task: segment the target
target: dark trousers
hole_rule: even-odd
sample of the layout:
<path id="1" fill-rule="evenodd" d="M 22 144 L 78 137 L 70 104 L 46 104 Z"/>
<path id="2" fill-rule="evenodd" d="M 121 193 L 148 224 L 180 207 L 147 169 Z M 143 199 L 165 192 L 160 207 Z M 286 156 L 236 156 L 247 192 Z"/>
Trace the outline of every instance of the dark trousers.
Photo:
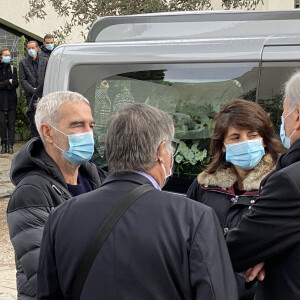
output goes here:
<path id="1" fill-rule="evenodd" d="M 31 136 L 34 137 L 38 137 L 39 135 L 39 134 L 36 127 L 35 122 L 35 118 L 36 104 L 37 100 L 33 95 L 30 99 L 30 100 L 26 98 L 28 108 L 27 112 L 27 116 L 29 123 L 29 127 L 31 132 Z"/>
<path id="2" fill-rule="evenodd" d="M 1 144 L 5 144 L 14 145 L 15 137 L 15 125 L 16 115 L 16 111 L 15 109 L 11 109 L 6 111 L 0 110 L 0 130 Z"/>

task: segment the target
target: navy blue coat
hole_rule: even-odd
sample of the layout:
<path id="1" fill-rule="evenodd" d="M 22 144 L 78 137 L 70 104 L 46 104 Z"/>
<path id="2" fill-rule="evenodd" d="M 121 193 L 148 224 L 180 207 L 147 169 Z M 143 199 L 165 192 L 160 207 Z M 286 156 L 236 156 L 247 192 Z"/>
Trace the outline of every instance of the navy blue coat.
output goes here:
<path id="1" fill-rule="evenodd" d="M 153 190 L 141 196 L 124 214 L 114 228 L 105 242 L 92 267 L 81 295 L 82 300 L 104 299 L 115 300 L 143 299 L 170 300 L 184 299 L 223 300 L 237 300 L 237 289 L 235 279 L 222 232 L 216 216 L 212 209 L 204 205 L 178 195 L 157 190 Z M 40 256 L 38 275 L 38 299 L 72 299 L 72 284 L 81 258 L 89 242 L 110 211 L 120 203 L 130 191 L 142 184 L 151 182 L 140 174 L 128 173 L 127 174 L 111 175 L 99 189 L 72 199 L 51 213 L 45 228 Z"/>

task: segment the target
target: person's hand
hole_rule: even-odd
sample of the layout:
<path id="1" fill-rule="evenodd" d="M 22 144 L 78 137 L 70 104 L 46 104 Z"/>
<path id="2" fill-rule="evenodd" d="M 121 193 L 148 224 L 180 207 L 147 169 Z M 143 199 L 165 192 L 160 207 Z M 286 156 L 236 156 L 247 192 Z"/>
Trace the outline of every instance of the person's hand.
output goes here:
<path id="1" fill-rule="evenodd" d="M 263 281 L 265 277 L 265 275 L 264 262 L 262 262 L 250 268 L 245 271 L 241 272 L 241 273 L 244 277 L 246 282 L 250 282 L 254 280 L 257 276 L 257 278 L 259 281 Z"/>
<path id="2" fill-rule="evenodd" d="M 10 84 L 12 84 L 12 79 L 9 79 Z"/>

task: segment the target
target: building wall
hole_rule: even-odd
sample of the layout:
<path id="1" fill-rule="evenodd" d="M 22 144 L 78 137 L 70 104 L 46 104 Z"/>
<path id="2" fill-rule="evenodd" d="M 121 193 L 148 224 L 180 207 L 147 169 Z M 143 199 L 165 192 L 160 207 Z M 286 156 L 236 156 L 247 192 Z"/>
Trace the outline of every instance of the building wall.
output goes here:
<path id="1" fill-rule="evenodd" d="M 256 10 L 278 10 L 293 9 L 294 7 L 294 0 L 263 0 L 263 3 L 265 4 L 261 4 L 261 3 L 257 5 Z M 222 10 L 222 1 L 220 0 L 212 0 L 212 6 L 214 10 Z"/>
<path id="2" fill-rule="evenodd" d="M 44 20 L 40 19 L 34 19 L 27 23 L 24 16 L 29 9 L 29 0 L 9 0 L 7 1 L 0 1 L 0 19 L 1 19 L 12 24 L 17 27 L 15 29 L 21 28 L 41 38 L 43 38 L 45 34 L 49 33 L 63 26 L 66 20 L 65 18 L 58 18 L 53 8 L 49 4 L 46 8 L 47 15 Z M 81 34 L 82 28 L 74 28 L 70 37 L 67 38 L 67 42 L 83 42 L 83 38 Z"/>
<path id="3" fill-rule="evenodd" d="M 29 0 L 9 0 L 7 1 L 0 1 L 0 20 L 2 19 L 7 22 L 18 28 L 22 28 L 30 33 L 34 36 L 35 35 L 41 38 L 46 34 L 60 28 L 64 23 L 67 20 L 63 18 L 58 18 L 53 8 L 49 4 L 46 8 L 47 15 L 45 20 L 38 19 L 34 19 L 28 23 L 25 21 L 24 16 L 29 9 Z M 264 5 L 260 4 L 257 6 L 257 10 L 265 10 L 288 9 L 294 9 L 294 0 L 263 0 Z M 71 35 L 66 40 L 67 43 L 83 42 L 84 40 L 83 36 L 81 35 L 82 27 L 73 28 Z M 222 10 L 222 0 L 212 0 L 212 6 L 214 10 Z"/>

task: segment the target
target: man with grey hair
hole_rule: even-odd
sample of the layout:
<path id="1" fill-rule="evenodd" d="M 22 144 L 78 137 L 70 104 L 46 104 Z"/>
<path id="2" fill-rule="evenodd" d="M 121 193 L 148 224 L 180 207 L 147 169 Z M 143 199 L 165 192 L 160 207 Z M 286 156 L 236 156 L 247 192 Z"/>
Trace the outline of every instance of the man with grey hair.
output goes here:
<path id="1" fill-rule="evenodd" d="M 251 208 L 248 215 L 244 216 L 237 229 L 232 230 L 226 238 L 234 269 L 239 272 L 247 270 L 244 274 L 249 282 L 257 275 L 262 276 L 260 270 L 265 262 L 265 279 L 259 282 L 255 299 L 283 299 L 296 300 L 300 299 L 300 202 L 300 72 L 296 72 L 286 83 L 280 134 L 282 143 L 289 150 L 280 156 L 275 169 L 262 181 L 260 195 Z"/>
<path id="2" fill-rule="evenodd" d="M 56 92 L 43 97 L 38 103 L 35 118 L 36 124 L 41 138 L 33 138 L 16 154 L 11 167 L 11 180 L 16 187 L 9 202 L 7 210 L 7 219 L 10 237 L 15 253 L 17 276 L 18 299 L 36 299 L 37 275 L 37 269 L 43 230 L 50 211 L 55 207 L 63 203 L 71 197 L 80 194 L 91 191 L 99 187 L 104 179 L 105 173 L 100 170 L 92 163 L 88 162 L 94 152 L 93 130 L 94 122 L 88 100 L 79 94 L 71 92 Z"/>
<path id="3" fill-rule="evenodd" d="M 212 209 L 179 195 L 162 191 L 161 190 L 172 171 L 173 157 L 175 150 L 173 141 L 174 127 L 171 118 L 163 112 L 145 104 L 136 103 L 126 105 L 110 118 L 108 125 L 106 141 L 109 170 L 111 174 L 99 189 L 88 194 L 79 196 L 65 203 L 50 214 L 44 233 L 38 272 L 38 299 L 92 299 L 161 299 L 165 300 L 186 299 L 223 299 L 233 300 L 237 299 L 237 288 L 223 235 L 216 216 Z M 119 216 L 116 223 L 106 219 L 116 209 L 121 207 L 124 214 Z M 131 206 L 127 206 L 127 210 L 122 206 L 130 199 Z M 104 239 L 97 239 L 103 235 L 103 230 L 107 233 Z M 104 242 L 100 251 L 100 241 Z"/>

